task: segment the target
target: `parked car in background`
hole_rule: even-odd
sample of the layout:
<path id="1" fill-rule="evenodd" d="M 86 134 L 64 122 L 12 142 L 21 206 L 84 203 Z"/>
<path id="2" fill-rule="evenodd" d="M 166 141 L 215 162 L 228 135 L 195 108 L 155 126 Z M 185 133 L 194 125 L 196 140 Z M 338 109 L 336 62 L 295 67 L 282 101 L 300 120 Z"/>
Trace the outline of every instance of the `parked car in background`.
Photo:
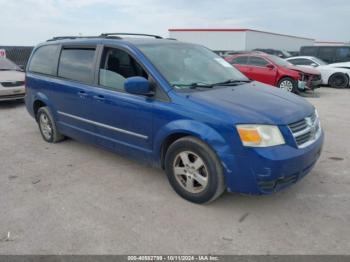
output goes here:
<path id="1" fill-rule="evenodd" d="M 258 48 L 253 50 L 254 51 L 258 51 L 268 54 L 277 56 L 281 58 L 287 58 L 292 56 L 292 54 L 291 54 L 287 51 L 283 50 L 271 49 L 264 49 Z"/>
<path id="2" fill-rule="evenodd" d="M 315 57 L 309 56 L 296 56 L 298 57 L 293 57 L 286 59 L 286 60 L 294 65 L 310 68 L 316 68 L 321 73 L 322 79 L 322 84 L 330 86 L 336 88 L 344 88 L 349 86 L 349 82 L 350 70 L 345 68 L 337 67 L 337 65 L 327 63 L 322 60 Z"/>
<path id="3" fill-rule="evenodd" d="M 156 35 L 155 39 L 141 38 L 122 38 L 123 34 L 103 34 L 99 37 L 57 38 L 37 46 L 33 52 L 26 70 L 26 108 L 37 122 L 43 139 L 50 143 L 59 142 L 66 136 L 96 144 L 137 160 L 165 169 L 171 186 L 183 198 L 196 203 L 210 202 L 220 196 L 225 190 L 253 194 L 270 194 L 294 184 L 310 172 L 320 155 L 323 143 L 323 134 L 317 112 L 313 106 L 304 99 L 280 90 L 275 90 L 261 83 L 251 81 L 220 57 L 203 46 L 164 39 Z M 131 187 L 126 190 L 136 190 Z"/>
<path id="4" fill-rule="evenodd" d="M 21 68 L 20 68 L 14 63 L 8 59 L 0 56 L 0 101 L 10 100 L 14 100 L 23 99 L 25 95 L 25 85 L 24 87 L 25 79 L 25 75 Z"/>
<path id="5" fill-rule="evenodd" d="M 328 63 L 346 62 L 350 61 L 350 46 L 304 46 L 300 48 L 300 51 L 299 55 L 302 56 L 313 56 L 318 58 Z"/>
<path id="6" fill-rule="evenodd" d="M 297 93 L 301 90 L 317 88 L 321 83 L 321 75 L 317 70 L 295 66 L 283 59 L 276 56 L 267 54 L 253 52 L 250 53 L 235 55 L 225 58 L 225 60 L 234 66 L 251 79 L 275 86 L 287 91 Z"/>

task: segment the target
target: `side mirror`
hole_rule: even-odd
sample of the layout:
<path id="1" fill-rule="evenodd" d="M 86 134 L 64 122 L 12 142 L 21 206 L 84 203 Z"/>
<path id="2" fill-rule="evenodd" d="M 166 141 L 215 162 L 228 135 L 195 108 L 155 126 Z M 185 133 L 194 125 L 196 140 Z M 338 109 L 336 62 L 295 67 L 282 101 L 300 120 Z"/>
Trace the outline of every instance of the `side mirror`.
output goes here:
<path id="1" fill-rule="evenodd" d="M 271 70 L 275 68 L 276 67 L 272 64 L 267 64 L 266 67 Z"/>
<path id="2" fill-rule="evenodd" d="M 148 80 L 147 79 L 143 77 L 136 76 L 134 77 L 127 78 L 125 82 L 124 83 L 124 87 L 125 91 L 132 94 L 141 95 L 151 96 L 154 94 L 151 90 L 150 84 Z"/>
<path id="3" fill-rule="evenodd" d="M 315 63 L 311 63 L 311 66 L 313 67 L 317 67 L 319 66 Z"/>

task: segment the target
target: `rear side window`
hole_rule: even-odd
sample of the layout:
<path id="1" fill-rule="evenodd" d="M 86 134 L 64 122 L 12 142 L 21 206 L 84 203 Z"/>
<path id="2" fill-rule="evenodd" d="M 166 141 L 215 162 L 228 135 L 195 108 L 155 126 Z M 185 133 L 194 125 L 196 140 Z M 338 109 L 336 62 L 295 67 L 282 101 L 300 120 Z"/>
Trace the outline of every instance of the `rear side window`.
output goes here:
<path id="1" fill-rule="evenodd" d="M 312 56 L 316 56 L 317 58 L 317 55 L 318 47 L 302 47 L 301 50 L 301 55 Z"/>
<path id="2" fill-rule="evenodd" d="M 28 68 L 30 72 L 34 72 L 49 75 L 55 75 L 56 73 L 57 59 L 57 50 L 58 46 L 56 45 L 46 45 L 48 46 L 43 46 L 38 48 L 33 55 L 33 56 L 30 62 L 29 68 Z"/>
<path id="3" fill-rule="evenodd" d="M 62 50 L 59 62 L 58 75 L 59 76 L 66 79 L 77 81 L 85 83 L 89 83 L 92 82 L 93 76 L 95 49 L 88 49 L 66 48 L 62 49 Z"/>
<path id="4" fill-rule="evenodd" d="M 237 57 L 230 61 L 232 62 L 229 63 L 234 64 L 240 64 L 244 65 L 247 64 L 248 60 L 248 57 L 246 56 L 241 56 Z"/>
<path id="5" fill-rule="evenodd" d="M 249 56 L 249 60 L 248 64 L 254 66 L 265 67 L 268 63 L 265 59 L 258 57 L 251 56 L 250 58 Z"/>
<path id="6" fill-rule="evenodd" d="M 320 47 L 319 53 L 319 57 L 324 60 L 328 62 L 332 62 L 334 60 L 335 56 L 335 54 L 336 48 L 332 47 Z"/>

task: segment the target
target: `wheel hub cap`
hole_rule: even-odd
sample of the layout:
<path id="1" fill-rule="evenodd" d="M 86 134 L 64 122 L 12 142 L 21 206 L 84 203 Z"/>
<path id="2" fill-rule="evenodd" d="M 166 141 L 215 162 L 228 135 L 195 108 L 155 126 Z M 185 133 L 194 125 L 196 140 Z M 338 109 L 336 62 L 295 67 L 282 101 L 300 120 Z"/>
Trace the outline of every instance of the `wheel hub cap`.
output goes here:
<path id="1" fill-rule="evenodd" d="M 173 166 L 173 172 L 177 181 L 181 186 L 182 188 L 191 193 L 199 193 L 203 191 L 207 187 L 208 181 L 208 170 L 201 157 L 194 153 L 190 151 L 185 151 L 178 154 L 175 158 Z"/>

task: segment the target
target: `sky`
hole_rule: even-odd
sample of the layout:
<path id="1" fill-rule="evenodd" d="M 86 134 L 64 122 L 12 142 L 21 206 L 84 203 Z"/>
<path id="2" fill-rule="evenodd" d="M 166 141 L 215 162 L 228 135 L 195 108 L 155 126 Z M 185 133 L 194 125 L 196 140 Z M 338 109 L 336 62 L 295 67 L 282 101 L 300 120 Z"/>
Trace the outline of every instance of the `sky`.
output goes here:
<path id="1" fill-rule="evenodd" d="M 34 45 L 55 36 L 70 35 L 98 35 L 103 32 L 126 32 L 158 34 L 168 38 L 168 28 L 247 28 L 306 37 L 322 41 L 350 41 L 350 0 L 344 0 L 215 0 L 94 0 L 0 0 L 0 45 Z"/>

